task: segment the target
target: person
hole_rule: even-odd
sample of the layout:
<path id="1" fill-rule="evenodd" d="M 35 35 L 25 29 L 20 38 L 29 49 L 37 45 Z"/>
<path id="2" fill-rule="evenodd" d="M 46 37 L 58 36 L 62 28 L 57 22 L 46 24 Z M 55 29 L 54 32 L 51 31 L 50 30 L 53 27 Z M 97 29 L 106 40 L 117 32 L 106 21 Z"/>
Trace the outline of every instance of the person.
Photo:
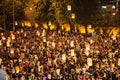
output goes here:
<path id="1" fill-rule="evenodd" d="M 0 80 L 8 80 L 7 76 L 6 71 L 3 70 L 2 65 L 0 65 Z"/>

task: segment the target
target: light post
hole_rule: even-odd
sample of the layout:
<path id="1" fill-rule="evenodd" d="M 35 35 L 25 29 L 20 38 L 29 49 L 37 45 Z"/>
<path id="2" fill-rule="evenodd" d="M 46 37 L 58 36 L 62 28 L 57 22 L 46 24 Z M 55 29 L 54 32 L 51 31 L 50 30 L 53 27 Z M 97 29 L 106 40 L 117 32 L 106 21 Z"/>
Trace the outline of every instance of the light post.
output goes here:
<path id="1" fill-rule="evenodd" d="M 13 1 L 13 31 L 15 31 L 15 16 L 14 11 L 15 13 L 14 8 L 14 0 Z"/>

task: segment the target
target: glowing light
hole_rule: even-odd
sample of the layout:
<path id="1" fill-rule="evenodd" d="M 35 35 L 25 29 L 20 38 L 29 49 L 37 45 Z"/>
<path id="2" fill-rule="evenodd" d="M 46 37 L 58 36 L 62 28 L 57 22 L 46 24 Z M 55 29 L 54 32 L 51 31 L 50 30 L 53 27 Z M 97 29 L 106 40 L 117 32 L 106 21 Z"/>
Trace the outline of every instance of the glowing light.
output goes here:
<path id="1" fill-rule="evenodd" d="M 12 54 L 14 53 L 14 49 L 12 47 L 10 50 L 11 55 Z"/>
<path id="2" fill-rule="evenodd" d="M 67 8 L 68 11 L 71 11 L 71 5 L 68 5 Z"/>
<path id="3" fill-rule="evenodd" d="M 36 33 L 37 36 L 40 36 L 40 32 L 38 30 Z"/>
<path id="4" fill-rule="evenodd" d="M 6 42 L 7 47 L 10 47 L 10 42 Z"/>
<path id="5" fill-rule="evenodd" d="M 118 66 L 120 66 L 120 58 L 118 58 Z"/>
<path id="6" fill-rule="evenodd" d="M 74 49 L 71 49 L 71 56 L 74 56 L 75 54 L 75 53 Z"/>
<path id="7" fill-rule="evenodd" d="M 71 41 L 70 44 L 71 47 L 74 47 L 74 41 Z"/>
<path id="8" fill-rule="evenodd" d="M 14 40 L 15 39 L 15 35 L 13 34 L 12 33 L 11 38 Z"/>
<path id="9" fill-rule="evenodd" d="M 2 44 L 2 40 L 0 40 L 0 47 Z"/>
<path id="10" fill-rule="evenodd" d="M 87 58 L 87 64 L 88 66 L 92 66 L 92 59 L 91 58 Z"/>
<path id="11" fill-rule="evenodd" d="M 51 22 L 50 20 L 48 24 L 50 27 L 52 23 Z"/>
<path id="12" fill-rule="evenodd" d="M 6 40 L 5 36 L 2 36 L 2 40 Z"/>
<path id="13" fill-rule="evenodd" d="M 85 50 L 86 57 L 87 56 L 89 55 L 89 51 L 87 50 Z"/>
<path id="14" fill-rule="evenodd" d="M 73 12 L 71 15 L 72 19 L 75 19 L 75 14 Z"/>
<path id="15" fill-rule="evenodd" d="M 66 61 L 66 54 L 62 54 L 62 60 L 65 61 Z"/>

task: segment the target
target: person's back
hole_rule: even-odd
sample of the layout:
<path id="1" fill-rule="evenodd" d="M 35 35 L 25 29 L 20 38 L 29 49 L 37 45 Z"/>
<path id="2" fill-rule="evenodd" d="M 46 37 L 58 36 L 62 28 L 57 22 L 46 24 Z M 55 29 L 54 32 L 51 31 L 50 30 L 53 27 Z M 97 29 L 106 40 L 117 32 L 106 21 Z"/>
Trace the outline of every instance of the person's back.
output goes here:
<path id="1" fill-rule="evenodd" d="M 2 68 L 0 64 L 0 80 L 7 80 L 6 77 L 6 73 Z"/>

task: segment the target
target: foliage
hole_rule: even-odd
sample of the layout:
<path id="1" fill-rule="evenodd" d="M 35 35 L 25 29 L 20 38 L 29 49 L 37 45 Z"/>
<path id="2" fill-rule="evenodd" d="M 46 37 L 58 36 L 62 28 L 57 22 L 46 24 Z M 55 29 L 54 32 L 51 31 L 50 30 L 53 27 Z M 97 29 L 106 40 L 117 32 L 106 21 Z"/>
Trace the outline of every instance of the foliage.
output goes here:
<path id="1" fill-rule="evenodd" d="M 50 1 L 46 0 L 39 0 L 37 4 L 36 3 L 36 8 L 39 13 L 38 21 L 39 19 L 42 23 L 43 22 L 51 20 L 51 21 L 56 22 L 60 25 L 64 24 L 65 23 L 71 23 L 72 25 L 71 17 L 71 13 L 75 13 L 76 17 L 76 22 L 78 23 L 88 25 L 86 24 L 90 23 L 91 19 L 91 16 L 96 14 L 98 10 L 98 4 L 99 0 L 94 0 L 90 2 L 87 1 L 89 0 L 48 0 Z M 67 6 L 69 3 L 72 7 L 72 11 L 68 12 L 70 11 L 67 11 Z"/>
<path id="2" fill-rule="evenodd" d="M 25 19 L 24 10 L 25 6 L 26 8 L 26 2 L 27 4 L 28 0 L 3 0 L 1 4 L 2 5 L 4 5 L 2 7 L 4 8 L 1 10 L 3 13 L 3 15 L 0 15 L 5 17 L 5 21 L 8 27 L 8 28 L 12 26 L 13 22 L 13 5 L 14 3 L 14 15 L 15 21 L 20 21 Z M 13 2 L 13 1 L 14 1 L 15 2 Z M 5 12 L 3 12 L 3 11 L 4 11 Z"/>

